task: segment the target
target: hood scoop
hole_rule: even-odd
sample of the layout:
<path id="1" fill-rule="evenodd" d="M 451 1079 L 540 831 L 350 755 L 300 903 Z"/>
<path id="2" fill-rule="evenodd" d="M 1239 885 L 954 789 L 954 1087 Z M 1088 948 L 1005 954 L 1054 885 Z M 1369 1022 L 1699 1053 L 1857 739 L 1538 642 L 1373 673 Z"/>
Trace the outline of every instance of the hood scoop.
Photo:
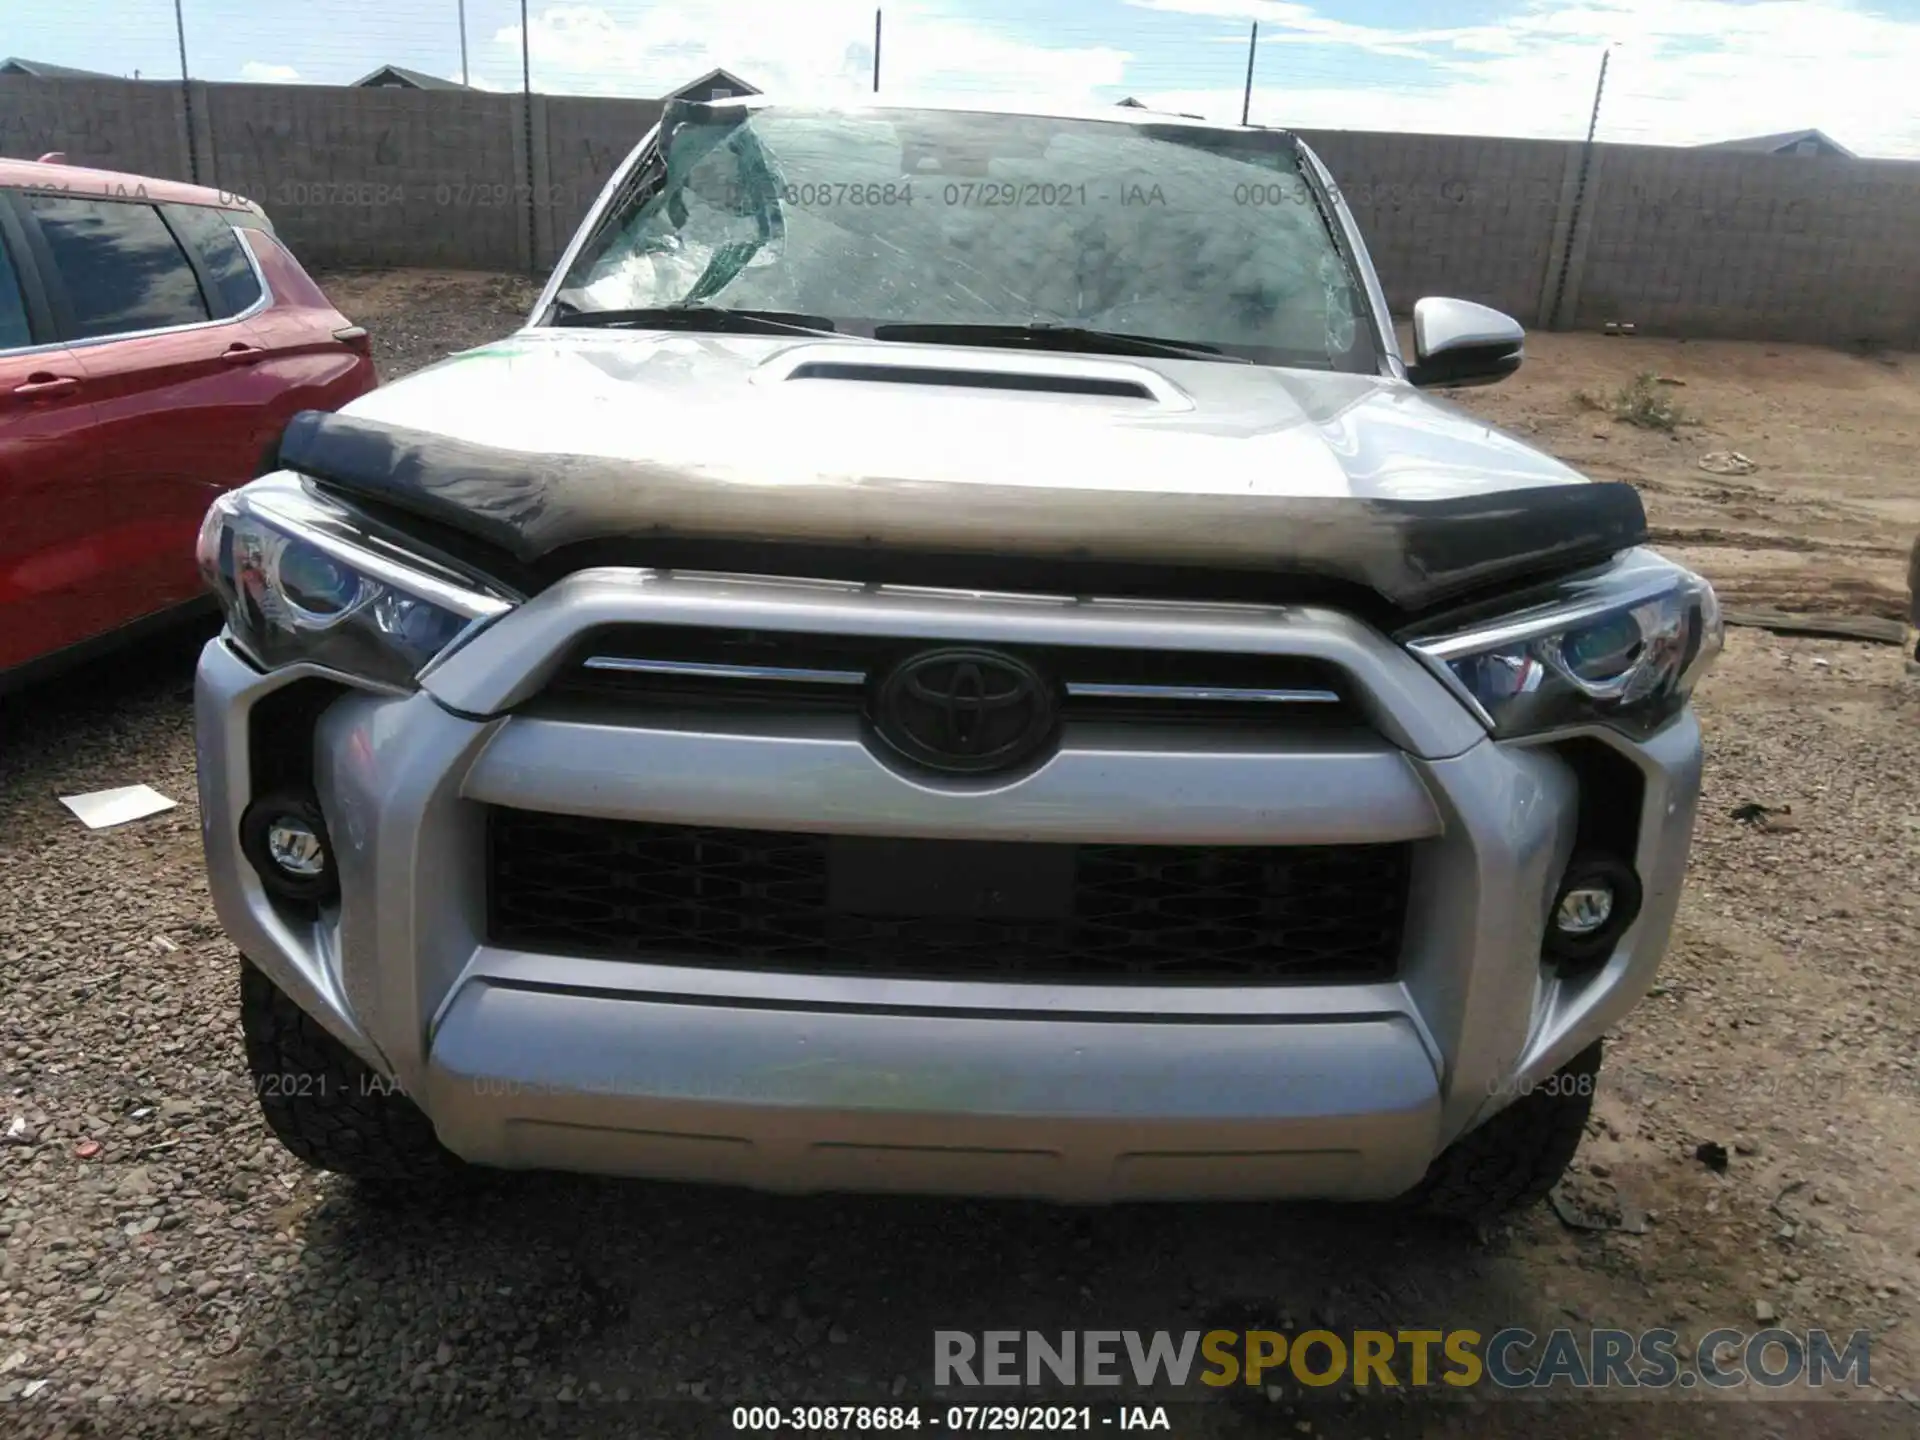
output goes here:
<path id="1" fill-rule="evenodd" d="M 1066 373 L 1036 373 L 1015 371 L 953 368 L 948 366 L 883 364 L 815 360 L 796 366 L 786 377 L 790 380 L 843 380 L 923 386 L 943 386 L 1008 391 L 1134 399 L 1152 401 L 1158 397 L 1140 380 Z"/>
<path id="2" fill-rule="evenodd" d="M 1086 397 L 1141 402 L 1166 410 L 1192 410 L 1193 400 L 1154 369 L 1125 360 L 1051 353 L 1024 353 L 907 343 L 878 343 L 850 340 L 800 345 L 771 357 L 752 377 L 755 384 L 807 381 L 849 382 L 927 388 L 957 388 L 1020 394 Z"/>

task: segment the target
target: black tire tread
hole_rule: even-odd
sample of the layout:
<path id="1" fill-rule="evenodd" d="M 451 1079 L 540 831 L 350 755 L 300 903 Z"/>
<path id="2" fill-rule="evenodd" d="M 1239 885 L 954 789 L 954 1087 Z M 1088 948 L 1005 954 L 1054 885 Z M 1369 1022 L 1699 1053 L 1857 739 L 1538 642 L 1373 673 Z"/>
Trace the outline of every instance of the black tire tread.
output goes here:
<path id="1" fill-rule="evenodd" d="M 1570 1094 L 1563 1085 L 1555 1094 L 1537 1086 L 1462 1137 L 1435 1159 L 1420 1185 L 1405 1198 L 1409 1204 L 1434 1216 L 1480 1223 L 1540 1202 L 1561 1178 L 1578 1150 L 1591 1112 L 1594 1086 L 1577 1084 L 1581 1077 L 1597 1077 L 1602 1057 L 1602 1042 L 1596 1041 L 1555 1074 L 1576 1082 Z"/>
<path id="2" fill-rule="evenodd" d="M 246 1058 L 259 1104 L 270 1129 L 288 1150 L 311 1165 L 364 1181 L 419 1181 L 450 1177 L 461 1165 L 439 1142 L 430 1121 L 408 1097 L 377 1075 L 272 983 L 258 967 L 242 958 L 241 1015 Z"/>

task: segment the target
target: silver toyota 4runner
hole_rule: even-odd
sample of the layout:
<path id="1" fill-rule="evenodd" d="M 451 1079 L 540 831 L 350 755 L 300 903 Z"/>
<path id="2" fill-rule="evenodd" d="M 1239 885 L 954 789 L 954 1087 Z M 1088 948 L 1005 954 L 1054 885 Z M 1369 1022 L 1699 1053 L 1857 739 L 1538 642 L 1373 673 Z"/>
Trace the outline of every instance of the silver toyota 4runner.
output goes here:
<path id="1" fill-rule="evenodd" d="M 1592 1101 L 1603 1033 L 1644 993 L 1664 953 L 1681 889 L 1702 757 L 1689 695 L 1723 638 L 1711 588 L 1650 551 L 1637 493 L 1583 476 L 1422 391 L 1499 380 L 1521 363 L 1519 325 L 1463 300 L 1421 300 L 1405 360 L 1360 234 L 1320 161 L 1293 135 L 1119 109 L 1079 117 L 900 106 L 805 108 L 758 100 L 671 106 L 601 194 L 522 331 L 288 428 L 278 470 L 217 503 L 199 554 L 228 622 L 198 667 L 198 755 L 205 848 L 218 915 L 241 951 L 245 1052 L 270 1126 L 298 1156 L 351 1176 L 412 1182 L 484 1167 L 568 1169 L 769 1187 L 1009 1194 L 1079 1201 L 1185 1197 L 1402 1198 L 1477 1217 L 1540 1197 L 1573 1157 Z"/>

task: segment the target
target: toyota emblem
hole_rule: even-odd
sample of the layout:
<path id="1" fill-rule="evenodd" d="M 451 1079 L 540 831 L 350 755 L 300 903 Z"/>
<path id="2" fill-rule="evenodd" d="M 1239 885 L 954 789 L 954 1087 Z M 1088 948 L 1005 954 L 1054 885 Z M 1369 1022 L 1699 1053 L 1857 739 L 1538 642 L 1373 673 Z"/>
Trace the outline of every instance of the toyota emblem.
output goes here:
<path id="1" fill-rule="evenodd" d="M 873 721 L 879 736 L 902 756 L 928 768 L 953 773 L 976 774 L 1015 768 L 1036 754 L 1052 736 L 1057 711 L 1049 685 L 1034 669 L 1012 656 L 984 649 L 941 649 L 911 656 L 887 674 L 875 698 Z"/>

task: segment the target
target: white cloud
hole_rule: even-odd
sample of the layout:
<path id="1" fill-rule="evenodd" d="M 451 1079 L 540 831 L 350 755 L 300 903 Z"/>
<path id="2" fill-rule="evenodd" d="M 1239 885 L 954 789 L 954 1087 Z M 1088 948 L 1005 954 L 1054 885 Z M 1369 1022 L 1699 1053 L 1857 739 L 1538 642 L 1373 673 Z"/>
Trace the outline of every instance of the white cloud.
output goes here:
<path id="1" fill-rule="evenodd" d="M 1920 71 L 1920 21 L 1899 20 L 1841 0 L 1522 0 L 1498 25 L 1406 29 L 1351 24 L 1324 18 L 1309 6 L 1266 0 L 1129 0 L 1135 7 L 1190 15 L 1261 20 L 1261 54 L 1253 117 L 1303 128 L 1343 128 L 1572 137 L 1584 135 L 1602 51 L 1613 45 L 1600 119 L 1600 139 L 1678 145 L 1816 126 L 1862 154 L 1920 158 L 1920 104 L 1913 98 Z M 1222 90 L 1164 90 L 1142 99 L 1220 118 L 1238 118 L 1240 93 Z M 1375 68 L 1362 56 L 1416 58 L 1426 67 L 1415 79 L 1356 84 L 1353 75 Z"/>
<path id="2" fill-rule="evenodd" d="M 870 92 L 873 66 L 873 4 L 867 0 L 676 0 L 617 18 L 602 7 L 588 4 L 545 6 L 529 17 L 531 63 L 538 90 L 657 96 L 720 66 L 764 90 L 794 97 L 853 96 Z M 888 22 L 882 37 L 882 90 L 949 95 L 1043 95 L 1061 104 L 1097 103 L 1099 87 L 1122 84 L 1129 56 L 1122 50 L 1104 45 L 1052 46 L 1001 29 L 897 3 L 887 6 Z M 494 42 L 518 71 L 520 36 L 518 25 L 496 31 Z"/>
<path id="3" fill-rule="evenodd" d="M 1814 126 L 1864 154 L 1920 158 L 1920 20 L 1898 20 L 1849 0 L 1517 0 L 1498 22 L 1377 26 L 1343 19 L 1296 0 L 1124 0 L 1124 7 L 1190 30 L 1195 41 L 1240 44 L 1225 32 L 1252 18 L 1261 22 L 1253 118 L 1297 126 L 1576 138 L 1585 133 L 1601 54 L 1612 47 L 1599 133 L 1607 141 L 1684 144 Z M 771 92 L 801 98 L 857 97 L 871 89 L 873 0 L 671 0 L 642 6 L 605 2 L 538 5 L 531 14 L 530 43 L 535 88 L 548 92 L 656 96 L 720 66 Z M 1064 40 L 1038 17 L 1017 23 L 958 18 L 932 0 L 892 0 L 886 6 L 881 93 L 1031 98 L 1062 105 L 1098 104 L 1126 91 L 1165 108 L 1237 121 L 1242 97 L 1231 67 L 1209 68 L 1184 85 L 1170 52 L 1128 53 L 1124 8 L 1117 5 L 1109 42 L 1097 21 L 1076 24 Z M 496 31 L 475 64 L 503 88 L 518 89 L 521 34 L 512 26 Z"/>
<path id="4" fill-rule="evenodd" d="M 298 72 L 293 66 L 250 60 L 241 65 L 240 78 L 244 81 L 263 83 L 293 83 L 301 79 Z"/>

